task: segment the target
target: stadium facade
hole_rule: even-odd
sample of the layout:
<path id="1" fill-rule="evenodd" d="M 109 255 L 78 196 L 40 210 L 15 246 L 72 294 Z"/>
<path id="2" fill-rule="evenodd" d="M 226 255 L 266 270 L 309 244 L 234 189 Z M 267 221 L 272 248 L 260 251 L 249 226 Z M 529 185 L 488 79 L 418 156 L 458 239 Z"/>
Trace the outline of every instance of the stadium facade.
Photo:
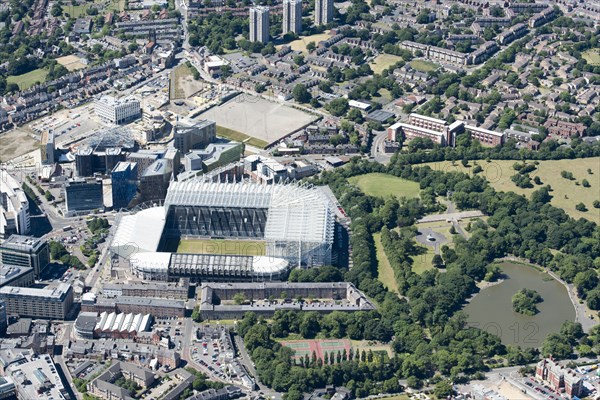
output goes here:
<path id="1" fill-rule="evenodd" d="M 144 279 L 174 280 L 184 276 L 194 280 L 247 281 L 280 279 L 286 274 L 290 266 L 317 266 L 331 263 L 334 234 L 335 216 L 333 203 L 319 188 L 297 184 L 285 184 L 263 185 L 249 181 L 235 182 L 211 182 L 198 179 L 170 183 L 164 206 L 147 209 L 132 215 L 124 216 L 119 223 L 111 248 L 112 252 L 129 260 L 133 272 Z M 256 241 L 265 241 L 265 256 L 204 254 L 179 254 L 158 251 L 166 241 L 174 239 L 228 239 Z"/>

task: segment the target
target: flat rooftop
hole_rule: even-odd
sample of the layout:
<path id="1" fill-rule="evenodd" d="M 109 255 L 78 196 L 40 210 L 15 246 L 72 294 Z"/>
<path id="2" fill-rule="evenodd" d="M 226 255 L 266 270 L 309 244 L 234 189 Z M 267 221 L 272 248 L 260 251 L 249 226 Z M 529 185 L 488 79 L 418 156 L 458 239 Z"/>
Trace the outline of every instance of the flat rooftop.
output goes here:
<path id="1" fill-rule="evenodd" d="M 10 296 L 15 295 L 31 297 L 46 298 L 49 300 L 55 300 L 57 299 L 62 300 L 67 293 L 71 289 L 71 285 L 66 283 L 60 283 L 57 287 L 53 288 L 44 288 L 40 289 L 36 288 L 25 288 L 19 287 L 7 286 L 0 288 L 0 296 Z"/>
<path id="2" fill-rule="evenodd" d="M 22 251 L 24 250 L 31 251 L 35 251 L 44 244 L 47 242 L 42 239 L 28 236 L 16 235 L 12 235 L 7 239 L 0 245 L 0 249 L 9 249 Z"/>

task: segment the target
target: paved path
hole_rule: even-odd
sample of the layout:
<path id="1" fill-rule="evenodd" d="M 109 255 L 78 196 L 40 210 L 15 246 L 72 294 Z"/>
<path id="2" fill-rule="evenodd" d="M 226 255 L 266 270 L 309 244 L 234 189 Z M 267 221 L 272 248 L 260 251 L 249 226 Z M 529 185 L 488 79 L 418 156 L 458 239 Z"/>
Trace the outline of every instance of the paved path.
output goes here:
<path id="1" fill-rule="evenodd" d="M 467 218 L 472 218 L 485 216 L 482 212 L 477 210 L 473 210 L 471 211 L 466 211 L 451 213 L 440 214 L 436 214 L 428 215 L 422 218 L 417 221 L 419 223 L 436 222 L 449 220 L 456 221 Z"/>

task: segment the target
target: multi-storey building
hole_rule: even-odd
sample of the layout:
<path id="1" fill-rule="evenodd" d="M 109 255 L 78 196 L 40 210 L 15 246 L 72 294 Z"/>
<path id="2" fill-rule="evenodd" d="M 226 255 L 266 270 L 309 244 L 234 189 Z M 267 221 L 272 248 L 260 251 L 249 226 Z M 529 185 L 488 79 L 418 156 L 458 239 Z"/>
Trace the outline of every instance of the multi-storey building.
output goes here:
<path id="1" fill-rule="evenodd" d="M 315 0 L 315 9 L 314 13 L 315 21 L 315 25 L 325 25 L 333 20 L 333 16 L 334 4 L 333 0 Z"/>
<path id="2" fill-rule="evenodd" d="M 102 119 L 114 124 L 124 124 L 135 120 L 141 117 L 141 110 L 140 101 L 134 98 L 128 97 L 120 99 L 110 96 L 103 96 L 95 102 L 95 113 Z"/>
<path id="3" fill-rule="evenodd" d="M 471 138 L 478 141 L 485 146 L 495 146 L 500 145 L 504 143 L 504 134 L 499 132 L 488 130 L 483 128 L 470 125 L 465 125 L 464 128 L 466 132 L 470 134 Z"/>
<path id="4" fill-rule="evenodd" d="M 94 179 L 87 180 L 83 179 L 72 179 L 64 186 L 65 207 L 67 216 L 72 216 L 80 214 L 85 214 L 99 209 L 103 209 L 104 205 L 103 192 L 103 187 L 102 182 Z"/>
<path id="5" fill-rule="evenodd" d="M 267 43 L 269 40 L 269 7 L 261 6 L 258 6 L 250 8 L 249 13 L 249 38 L 251 42 L 258 42 Z"/>
<path id="6" fill-rule="evenodd" d="M 206 173 L 226 165 L 240 160 L 241 155 L 243 154 L 244 148 L 243 143 L 233 142 L 228 143 L 211 143 L 203 150 L 192 150 L 184 156 L 185 171 L 202 171 Z"/>
<path id="7" fill-rule="evenodd" d="M 0 300 L 0 335 L 4 335 L 6 332 L 8 326 L 8 322 L 5 302 L 2 300 Z M 0 396 L 0 399 L 4 397 Z"/>
<path id="8" fill-rule="evenodd" d="M 17 179 L 16 179 L 6 171 L 0 168 L 0 240 L 12 234 L 19 234 L 23 235 L 29 233 L 30 229 L 30 217 L 27 197 Z"/>
<path id="9" fill-rule="evenodd" d="M 17 399 L 21 400 L 40 399 L 49 399 L 72 400 L 70 392 L 65 386 L 57 370 L 55 363 L 49 355 L 43 355 L 37 356 L 31 349 L 29 353 L 20 353 L 18 361 L 16 360 L 6 367 L 6 376 L 10 378 L 14 384 Z"/>
<path id="10" fill-rule="evenodd" d="M 112 199 L 113 203 L 113 209 L 117 209 L 126 208 L 135 196 L 137 189 L 137 164 L 134 162 L 119 162 L 111 172 Z"/>
<path id="11" fill-rule="evenodd" d="M 197 121 L 179 120 L 174 128 L 174 139 L 173 143 L 175 148 L 182 154 L 186 154 L 192 149 L 205 147 L 210 143 L 216 139 L 216 124 L 214 121 L 206 120 Z"/>
<path id="12" fill-rule="evenodd" d="M 546 384 L 553 390 L 558 393 L 561 393 L 564 389 L 564 393 L 571 398 L 580 396 L 583 389 L 583 377 L 575 371 L 562 365 L 550 358 L 541 360 L 536 367 L 535 379 Z"/>
<path id="13" fill-rule="evenodd" d="M 42 289 L 17 287 L 7 286 L 0 288 L 0 300 L 4 301 L 6 305 L 7 314 L 12 315 L 18 315 L 25 317 L 48 319 L 64 320 L 71 310 L 74 297 L 71 285 L 64 283 L 60 283 L 57 287 L 50 289 L 46 288 Z"/>
<path id="14" fill-rule="evenodd" d="M 33 269 L 36 279 L 40 274 L 48 264 L 50 260 L 50 255 L 48 245 L 46 240 L 27 236 L 16 235 L 12 235 L 0 245 L 0 260 L 5 264 L 22 267 L 28 267 Z"/>
<path id="15" fill-rule="evenodd" d="M 25 287 L 31 286 L 34 282 L 34 273 L 33 268 L 7 265 L 0 265 L 0 287 L 6 286 Z"/>
<path id="16" fill-rule="evenodd" d="M 289 32 L 293 32 L 299 35 L 302 29 L 302 0 L 283 0 L 283 28 L 282 33 L 285 34 Z"/>
<path id="17" fill-rule="evenodd" d="M 160 159 L 153 163 L 150 167 L 148 167 L 142 176 L 140 182 L 141 201 L 162 200 L 165 198 L 169 184 L 173 175 L 173 169 L 167 161 L 168 160 Z"/>

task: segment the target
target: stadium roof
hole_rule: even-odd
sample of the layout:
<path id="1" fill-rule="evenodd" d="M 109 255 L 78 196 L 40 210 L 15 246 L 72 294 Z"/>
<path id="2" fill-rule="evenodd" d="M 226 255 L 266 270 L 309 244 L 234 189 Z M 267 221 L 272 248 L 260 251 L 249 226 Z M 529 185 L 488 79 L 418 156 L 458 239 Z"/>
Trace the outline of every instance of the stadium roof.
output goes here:
<path id="1" fill-rule="evenodd" d="M 265 231 L 265 239 L 275 241 L 332 242 L 334 217 L 332 203 L 321 191 L 316 188 L 293 184 L 283 184 L 263 185 L 247 181 L 235 183 L 223 182 L 210 182 L 199 179 L 191 179 L 186 181 L 172 182 L 168 191 L 165 202 L 166 209 L 172 205 L 180 205 L 210 207 L 252 208 L 268 209 L 267 220 Z"/>
<path id="2" fill-rule="evenodd" d="M 111 245 L 111 250 L 116 253 L 124 257 L 128 257 L 132 254 L 140 252 L 155 252 L 160 242 L 165 221 L 165 209 L 162 207 L 155 207 L 143 210 L 135 214 L 122 217 Z"/>

